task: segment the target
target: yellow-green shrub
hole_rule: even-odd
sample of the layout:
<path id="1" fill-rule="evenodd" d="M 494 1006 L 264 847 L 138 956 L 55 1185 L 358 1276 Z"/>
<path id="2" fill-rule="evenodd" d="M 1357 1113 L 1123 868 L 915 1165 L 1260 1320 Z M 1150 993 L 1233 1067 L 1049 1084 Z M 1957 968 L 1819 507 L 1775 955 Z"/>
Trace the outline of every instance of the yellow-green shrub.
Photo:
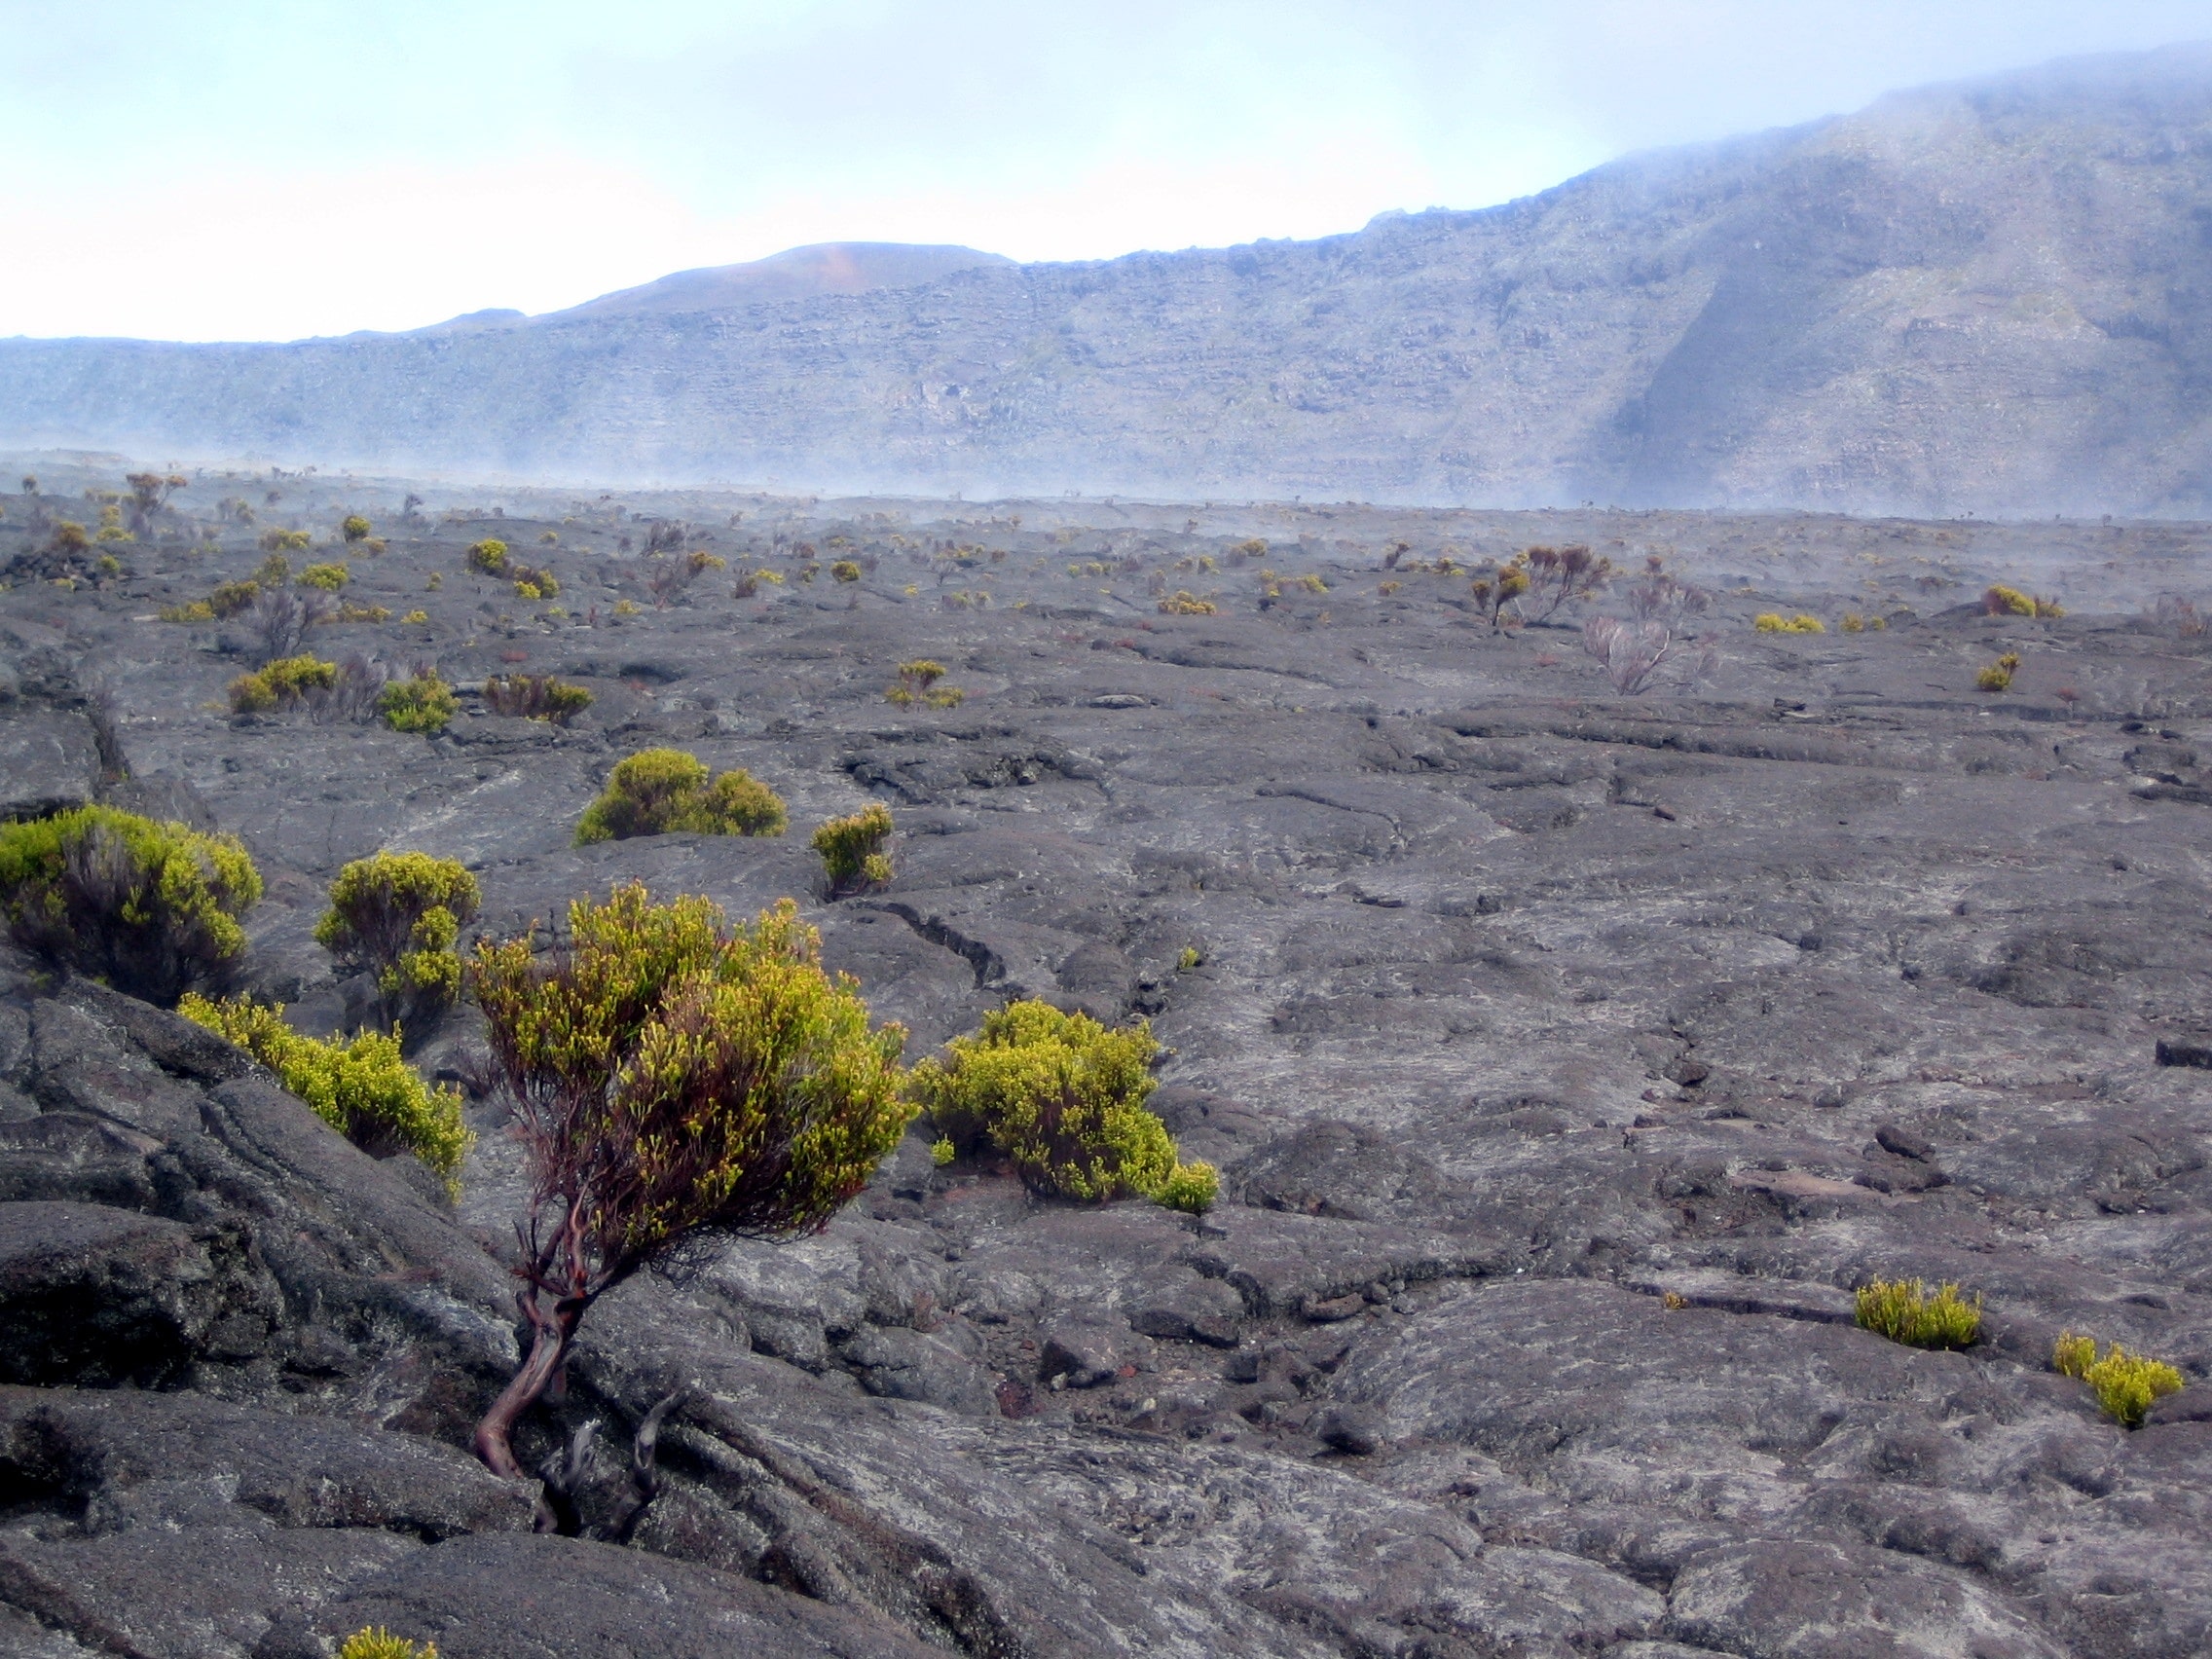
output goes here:
<path id="1" fill-rule="evenodd" d="M 893 872 L 890 860 L 882 850 L 895 826 L 889 808 L 876 801 L 858 812 L 825 821 L 813 833 L 810 845 L 821 856 L 832 897 L 890 880 Z"/>
<path id="2" fill-rule="evenodd" d="M 442 731 L 458 712 L 458 702 L 450 685 L 432 669 L 418 669 L 411 678 L 389 682 L 378 695 L 377 711 L 390 728 L 404 732 L 434 733 Z"/>
<path id="3" fill-rule="evenodd" d="M 549 676 L 507 675 L 489 678 L 483 693 L 485 702 L 495 713 L 504 716 L 545 719 L 551 723 L 563 726 L 594 702 L 593 694 L 587 689 Z"/>
<path id="4" fill-rule="evenodd" d="M 462 1121 L 461 1096 L 456 1089 L 430 1087 L 404 1060 L 398 1039 L 386 1033 L 366 1032 L 350 1039 L 315 1040 L 299 1035 L 282 1021 L 282 1005 L 260 1005 L 245 997 L 216 1001 L 188 992 L 178 1004 L 179 1014 L 250 1052 L 332 1127 L 374 1155 L 407 1150 L 457 1189 L 459 1169 L 475 1137 Z"/>
<path id="5" fill-rule="evenodd" d="M 595 1298 L 700 1235 L 759 1236 L 818 1231 L 864 1186 L 913 1117 L 900 1088 L 904 1029 L 893 1024 L 869 1030 L 869 1013 L 851 977 L 823 972 L 818 933 L 799 922 L 789 899 L 761 914 L 754 928 L 730 928 L 719 905 L 694 896 L 658 905 L 635 883 L 599 904 L 571 905 L 571 948 L 548 960 L 527 939 L 479 944 L 468 976 L 499 1075 L 515 1104 L 533 1201 L 527 1234 L 534 1246 L 524 1304 L 533 1331 L 532 1352 L 478 1427 L 474 1446 L 494 1471 L 513 1476 L 512 1425 L 556 1376 L 579 1319 Z"/>
<path id="6" fill-rule="evenodd" d="M 842 583 L 857 583 L 862 579 L 863 571 L 858 563 L 848 560 L 839 560 L 830 565 L 830 574 L 835 581 Z"/>
<path id="7" fill-rule="evenodd" d="M 1180 1208 L 1213 1200 L 1212 1170 L 1177 1162 L 1175 1147 L 1162 1122 L 1143 1104 L 1157 1085 L 1148 1068 L 1160 1051 L 1147 1022 L 1113 1030 L 1085 1014 L 1066 1013 L 1041 1001 L 1025 999 L 989 1014 L 976 1036 L 952 1039 L 941 1057 L 925 1060 L 911 1073 L 910 1089 L 940 1134 L 958 1147 L 985 1139 L 1005 1153 L 1032 1189 L 1092 1202 L 1132 1195 L 1162 1198 L 1172 1190 Z"/>
<path id="8" fill-rule="evenodd" d="M 1923 1347 L 1958 1348 L 1970 1346 L 1979 1333 L 1981 1300 L 1978 1293 L 1971 1305 L 1964 1300 L 1956 1283 L 1945 1282 L 1930 1295 L 1922 1279 L 1893 1281 L 1873 1280 L 1857 1290 L 1856 1301 L 1858 1325 L 1901 1344 Z"/>
<path id="9" fill-rule="evenodd" d="M 642 751 L 615 764 L 603 793 L 584 811 L 575 830 L 576 845 L 675 831 L 710 834 L 778 835 L 787 826 L 785 805 L 772 790 L 739 768 L 710 779 L 709 768 L 689 753 L 665 748 Z"/>
<path id="10" fill-rule="evenodd" d="M 2007 585 L 1997 584 L 1987 589 L 1983 597 L 1983 608 L 1987 614 L 2030 617 L 2058 618 L 2064 615 L 2063 608 L 2055 601 L 2038 598 Z"/>
<path id="11" fill-rule="evenodd" d="M 1993 664 L 1978 670 L 1976 677 L 1976 688 L 1985 692 L 2002 693 L 2008 691 L 2022 659 L 2015 653 L 2006 653 Z"/>
<path id="12" fill-rule="evenodd" d="M 2097 1345 L 2092 1338 L 2065 1332 L 2054 1346 L 2053 1367 L 2062 1374 L 2086 1382 L 2095 1393 L 2102 1410 L 2127 1428 L 2140 1427 L 2155 1400 L 2183 1388 L 2186 1381 L 2176 1367 L 2128 1352 L 2117 1344 L 2111 1345 L 2102 1360 L 2097 1357 Z"/>
<path id="13" fill-rule="evenodd" d="M 903 707 L 919 702 L 941 708 L 957 707 L 964 699 L 965 693 L 961 688 L 938 683 L 947 671 L 942 664 L 929 659 L 917 659 L 897 665 L 898 680 L 883 693 L 888 702 Z"/>
<path id="14" fill-rule="evenodd" d="M 507 567 L 508 548 L 505 542 L 497 538 L 487 538 L 469 546 L 466 553 L 467 562 L 472 569 L 487 574 L 497 575 L 504 573 Z"/>
<path id="15" fill-rule="evenodd" d="M 334 562 L 310 565 L 299 573 L 297 580 L 301 584 L 329 592 L 339 591 L 350 581 L 350 573 L 347 564 Z"/>
<path id="16" fill-rule="evenodd" d="M 481 895 L 474 876 L 457 861 L 409 852 L 382 853 L 344 866 L 330 888 L 331 907 L 316 924 L 315 939 L 344 963 L 374 971 L 386 1022 L 409 1026 L 436 1014 L 458 996 L 462 970 L 455 948 L 460 927 L 475 917 Z"/>
<path id="17" fill-rule="evenodd" d="M 229 692 L 232 709 L 238 714 L 262 713 L 300 706 L 311 690 L 330 688 L 337 683 L 338 665 L 305 654 L 274 660 L 255 673 L 240 676 L 231 682 Z"/>
<path id="18" fill-rule="evenodd" d="M 276 555 L 294 551 L 305 551 L 313 546 L 313 534 L 304 530 L 291 531 L 273 529 L 264 534 L 259 543 L 266 552 Z"/>
<path id="19" fill-rule="evenodd" d="M 345 542 L 350 545 L 364 541 L 371 536 L 373 526 L 363 515 L 348 515 L 342 522 L 340 527 L 341 535 Z"/>
<path id="20" fill-rule="evenodd" d="M 413 1641 L 392 1636 L 383 1627 L 365 1627 L 346 1639 L 339 1648 L 336 1659 L 439 1659 L 434 1641 L 419 1646 Z"/>
<path id="21" fill-rule="evenodd" d="M 1177 590 L 1174 594 L 1161 601 L 1157 607 L 1161 613 L 1184 615 L 1212 615 L 1218 613 L 1218 606 L 1213 602 L 1195 595 L 1186 590 Z"/>
<path id="22" fill-rule="evenodd" d="M 193 986 L 221 986 L 244 952 L 245 939 L 238 918 L 263 895 L 262 879 L 241 843 L 234 836 L 199 833 L 181 823 L 161 823 L 102 806 L 90 806 L 36 820 L 0 825 L 0 911 L 16 943 L 45 959 L 148 1001 L 168 1005 Z"/>
<path id="23" fill-rule="evenodd" d="M 1808 613 L 1799 613 L 1787 619 L 1777 612 L 1764 612 L 1753 617 L 1753 626 L 1756 631 L 1770 633 L 1825 634 L 1825 628 L 1820 619 Z"/>

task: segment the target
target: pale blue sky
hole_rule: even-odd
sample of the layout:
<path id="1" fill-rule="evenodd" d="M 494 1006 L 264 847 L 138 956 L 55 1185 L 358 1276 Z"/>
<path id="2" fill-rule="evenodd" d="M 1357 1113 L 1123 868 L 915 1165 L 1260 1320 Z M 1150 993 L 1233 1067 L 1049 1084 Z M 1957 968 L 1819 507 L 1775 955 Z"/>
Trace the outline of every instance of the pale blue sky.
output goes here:
<path id="1" fill-rule="evenodd" d="M 1349 231 L 1386 207 L 1482 206 L 1548 186 L 1628 150 L 1725 135 L 1853 108 L 1891 89 L 2077 55 L 2212 37 L 2212 0 L 1222 0 L 1019 3 L 1015 0 L 624 0 L 620 5 L 550 0 L 0 0 L 0 333 L 265 339 L 420 325 L 485 306 L 548 311 L 679 269 L 756 258 L 802 242 L 845 239 L 962 242 L 1032 260 Z"/>

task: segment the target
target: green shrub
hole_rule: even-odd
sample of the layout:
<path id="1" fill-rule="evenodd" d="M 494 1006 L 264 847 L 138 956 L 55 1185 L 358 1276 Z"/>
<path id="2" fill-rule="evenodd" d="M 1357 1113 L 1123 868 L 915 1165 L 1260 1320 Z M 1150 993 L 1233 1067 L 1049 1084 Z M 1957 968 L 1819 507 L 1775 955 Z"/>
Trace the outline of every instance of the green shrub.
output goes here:
<path id="1" fill-rule="evenodd" d="M 833 579 L 840 583 L 858 583 L 862 578 L 863 572 L 861 567 L 856 562 L 848 560 L 839 560 L 830 565 L 830 573 Z"/>
<path id="2" fill-rule="evenodd" d="M 1876 1279 L 1860 1288 L 1856 1295 L 1858 1324 L 1903 1345 L 1936 1348 L 1960 1348 L 1970 1346 L 1977 1337 L 1982 1298 L 1977 1295 L 1972 1304 L 1965 1302 L 1956 1283 L 1945 1282 L 1931 1296 L 1920 1279 L 1888 1281 Z"/>
<path id="3" fill-rule="evenodd" d="M 469 546 L 466 555 L 468 566 L 484 574 L 502 575 L 507 568 L 508 548 L 505 542 L 497 538 L 487 538 Z"/>
<path id="4" fill-rule="evenodd" d="M 884 693 L 886 701 L 903 708 L 921 701 L 938 708 L 958 707 L 966 694 L 961 688 L 938 683 L 947 672 L 943 665 L 928 658 L 897 664 L 897 680 Z"/>
<path id="5" fill-rule="evenodd" d="M 373 528 L 369 520 L 357 513 L 344 518 L 340 528 L 342 537 L 347 544 L 351 545 L 367 540 L 371 535 Z"/>
<path id="6" fill-rule="evenodd" d="M 451 686 L 431 668 L 418 668 L 410 679 L 390 681 L 380 693 L 375 708 L 390 728 L 400 731 L 432 734 L 443 730 L 458 713 L 458 703 Z"/>
<path id="7" fill-rule="evenodd" d="M 311 564 L 299 573 L 297 579 L 301 584 L 328 592 L 337 592 L 350 581 L 350 568 L 343 563 Z"/>
<path id="8" fill-rule="evenodd" d="M 541 719 L 563 726 L 595 701 L 589 690 L 549 676 L 493 676 L 485 684 L 484 699 L 494 712 L 503 716 Z"/>
<path id="9" fill-rule="evenodd" d="M 521 1294 L 534 1340 L 528 1357 L 476 1430 L 476 1451 L 497 1473 L 515 1476 L 511 1427 L 558 1373 L 579 1319 L 597 1297 L 699 1236 L 769 1236 L 817 1231 L 862 1189 L 913 1116 L 901 1091 L 903 1028 L 874 1028 L 853 978 L 823 972 L 819 938 L 786 899 L 749 928 L 728 926 L 721 908 L 695 895 L 658 905 L 635 883 L 599 904 L 571 904 L 569 949 L 539 960 L 528 938 L 478 945 L 468 976 L 498 1073 L 515 1105 L 533 1196 Z"/>
<path id="10" fill-rule="evenodd" d="M 278 557 L 288 552 L 309 550 L 313 544 L 313 536 L 309 531 L 272 529 L 264 534 L 259 542 L 265 552 Z"/>
<path id="11" fill-rule="evenodd" d="M 556 598 L 560 591 L 560 584 L 551 570 L 531 567 L 516 561 L 507 563 L 503 572 L 512 580 L 516 597 L 532 601 Z"/>
<path id="12" fill-rule="evenodd" d="M 1212 615 L 1218 612 L 1218 606 L 1214 602 L 1179 589 L 1172 595 L 1160 601 L 1157 608 L 1161 613 L 1179 615 Z"/>
<path id="13" fill-rule="evenodd" d="M 2008 691 L 2022 661 L 2017 654 L 2009 652 L 1999 657 L 1995 663 L 1981 669 L 1976 676 L 1976 688 L 1985 692 L 2000 693 Z"/>
<path id="14" fill-rule="evenodd" d="M 462 1121 L 461 1095 L 449 1087 L 430 1088 L 404 1059 L 397 1037 L 377 1031 L 320 1040 L 301 1036 L 282 1021 L 282 1005 L 260 1005 L 247 997 L 214 1000 L 188 992 L 178 1004 L 178 1013 L 251 1053 L 332 1127 L 376 1156 L 407 1151 L 446 1180 L 449 1191 L 458 1192 L 458 1171 L 475 1137 Z"/>
<path id="15" fill-rule="evenodd" d="M 413 1641 L 392 1636 L 383 1627 L 366 1627 L 347 1638 L 338 1650 L 336 1659 L 438 1659 L 438 1651 L 433 1641 L 420 1647 Z"/>
<path id="16" fill-rule="evenodd" d="M 2065 1332 L 2054 1346 L 2053 1367 L 2062 1374 L 2089 1383 L 2103 1411 L 2127 1428 L 2140 1427 L 2155 1400 L 2185 1387 L 2184 1376 L 2169 1364 L 2129 1353 L 2117 1344 L 2111 1345 L 2102 1360 L 2098 1358 L 2095 1339 Z"/>
<path id="17" fill-rule="evenodd" d="M 878 801 L 855 813 L 826 821 L 814 830 L 810 844 L 822 859 L 832 898 L 889 881 L 893 873 L 890 860 L 882 850 L 895 826 L 889 809 Z"/>
<path id="18" fill-rule="evenodd" d="M 246 947 L 239 917 L 262 897 L 262 880 L 241 843 L 233 836 L 200 833 L 179 823 L 161 823 L 102 806 L 89 806 L 39 820 L 0 825 L 0 911 L 16 943 L 55 965 L 103 981 L 119 991 L 166 1006 L 195 986 L 221 988 Z"/>
<path id="19" fill-rule="evenodd" d="M 338 665 L 307 654 L 278 658 L 254 673 L 240 676 L 230 682 L 229 693 L 233 713 L 246 714 L 297 708 L 307 700 L 310 691 L 334 687 L 338 678 Z"/>
<path id="20" fill-rule="evenodd" d="M 2006 585 L 1998 584 L 1987 589 L 1983 597 L 1983 608 L 1986 614 L 2029 617 L 2059 618 L 2065 614 L 2062 607 L 2055 601 L 2038 598 Z"/>
<path id="21" fill-rule="evenodd" d="M 1163 1207 L 1200 1217 L 1209 1212 L 1217 1202 L 1219 1190 L 1218 1174 L 1213 1165 L 1203 1161 L 1178 1164 L 1154 1198 Z"/>
<path id="22" fill-rule="evenodd" d="M 1206 1165 L 1180 1165 L 1165 1124 L 1143 1104 L 1157 1085 L 1148 1068 L 1160 1051 L 1147 1022 L 1113 1030 L 1085 1014 L 1065 1013 L 1042 1001 L 1024 999 L 990 1014 L 976 1036 L 952 1039 L 943 1057 L 925 1060 L 911 1073 L 911 1091 L 942 1137 L 959 1147 L 986 1139 L 1007 1155 L 1026 1184 L 1037 1191 L 1094 1202 L 1133 1194 L 1166 1199 L 1171 1192 L 1179 1208 L 1212 1202 L 1218 1180 Z"/>
<path id="23" fill-rule="evenodd" d="M 475 916 L 481 896 L 474 876 L 458 861 L 412 852 L 378 854 L 344 866 L 330 888 L 331 907 L 318 922 L 314 938 L 345 964 L 375 972 L 384 1022 L 411 1029 L 435 1016 L 459 995 L 461 962 L 454 948 L 460 928 Z"/>
<path id="24" fill-rule="evenodd" d="M 260 583 L 251 579 L 222 583 L 209 594 L 206 604 L 215 617 L 227 619 L 242 612 L 250 607 L 260 591 Z"/>
<path id="25" fill-rule="evenodd" d="M 784 803 L 774 792 L 740 768 L 721 774 L 709 783 L 709 768 L 693 755 L 673 749 L 653 749 L 628 756 L 610 771 L 606 789 L 579 819 L 574 837 L 577 845 L 674 831 L 713 834 L 772 835 L 783 834 L 787 822 Z"/>
<path id="26" fill-rule="evenodd" d="M 954 1162 L 958 1155 L 956 1145 L 947 1137 L 940 1136 L 932 1142 L 930 1149 L 933 1164 L 939 1167 L 944 1167 Z"/>

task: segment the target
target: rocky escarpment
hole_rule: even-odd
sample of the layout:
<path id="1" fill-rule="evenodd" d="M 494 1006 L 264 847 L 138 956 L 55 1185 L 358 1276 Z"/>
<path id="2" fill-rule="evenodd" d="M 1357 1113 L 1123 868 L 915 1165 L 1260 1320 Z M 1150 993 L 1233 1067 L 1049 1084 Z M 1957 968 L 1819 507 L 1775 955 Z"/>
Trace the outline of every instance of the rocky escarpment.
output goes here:
<path id="1" fill-rule="evenodd" d="M 9 958 L 0 995 L 0 1644 L 24 1653 L 294 1658 L 373 1623 L 453 1655 L 973 1654 L 2172 1656 L 2212 1641 L 2203 1489 L 2212 1454 L 2212 1136 L 2204 1087 L 2212 947 L 2201 848 L 2212 745 L 2205 637 L 2131 615 L 2013 618 L 1889 606 L 1880 633 L 1756 634 L 1753 612 L 1853 605 L 1863 557 L 1805 544 L 1694 624 L 1714 658 L 1699 685 L 1619 698 L 1565 629 L 1493 634 L 1456 576 L 1278 549 L 1270 584 L 1193 539 L 1068 576 L 1037 529 L 906 537 L 844 522 L 860 581 L 807 580 L 799 554 L 740 600 L 723 573 L 654 608 L 640 561 L 560 547 L 565 616 L 470 588 L 461 525 L 354 556 L 352 598 L 426 607 L 425 621 L 334 627 L 316 643 L 436 660 L 463 684 L 501 669 L 562 672 L 598 697 L 567 730 L 468 710 L 443 737 L 222 712 L 238 643 L 222 626 L 152 619 L 262 554 L 137 543 L 121 576 L 0 594 L 12 672 L 0 744 L 43 758 L 39 801 L 129 791 L 248 838 L 272 890 L 252 918 L 254 984 L 324 1029 L 358 997 L 308 934 L 336 866 L 383 845 L 466 858 L 500 934 L 632 876 L 746 911 L 794 893 L 879 1014 L 909 1023 L 917 1054 L 1014 993 L 1151 1018 L 1170 1051 L 1155 1104 L 1226 1191 L 1203 1230 L 1152 1206 L 1042 1203 L 990 1162 L 937 1167 L 918 1129 L 823 1235 L 785 1247 L 737 1243 L 595 1309 L 568 1387 L 521 1437 L 549 1493 L 494 1481 L 461 1449 L 516 1348 L 501 1267 L 519 1178 L 496 1101 L 470 1103 L 480 1141 L 456 1206 L 405 1160 L 371 1160 L 196 1026 Z M 771 782 L 797 827 L 882 798 L 901 824 L 889 886 L 829 903 L 802 842 L 669 835 L 574 849 L 569 830 L 615 758 L 669 742 Z M 1960 1354 L 1902 1348 L 1852 1324 L 1852 1289 L 1872 1275 L 1954 1279 L 1984 1299 L 1984 1340 Z M 2128 1432 L 2048 1363 L 2063 1329 L 2170 1359 L 2191 1382 Z M 949 712 L 885 704 L 891 664 L 927 654 L 969 695 Z M 425 1068 L 466 1081 L 476 1037 L 462 1014 L 415 1047 Z M 1213 593 L 1214 615 L 1162 614 L 1149 576 Z M 2021 655 L 2010 692 L 1972 690 L 1979 665 Z"/>
<path id="2" fill-rule="evenodd" d="M 1892 96 L 1859 114 L 1713 147 L 1629 158 L 1530 199 L 1486 211 L 1389 216 L 1353 235 L 1069 265 L 982 265 L 910 249 L 889 286 L 783 299 L 758 267 L 743 282 L 697 272 L 544 318 L 475 318 L 416 333 L 241 347 L 75 340 L 0 342 L 0 436 L 13 441 L 551 475 L 775 481 L 812 490 L 1122 491 L 1174 498 L 1260 495 L 1441 501 L 1772 505 L 1927 513 L 2200 512 L 2212 498 L 2205 444 L 2212 298 L 2203 278 L 2203 217 L 2212 199 L 2212 55 L 2174 49 Z"/>

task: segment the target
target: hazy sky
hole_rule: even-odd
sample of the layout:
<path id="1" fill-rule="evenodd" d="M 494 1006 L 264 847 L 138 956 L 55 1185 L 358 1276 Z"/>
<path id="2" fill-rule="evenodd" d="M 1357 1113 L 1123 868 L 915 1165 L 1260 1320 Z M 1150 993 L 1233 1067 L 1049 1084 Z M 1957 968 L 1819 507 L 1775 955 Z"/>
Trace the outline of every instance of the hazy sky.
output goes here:
<path id="1" fill-rule="evenodd" d="M 1386 207 L 1482 206 L 1543 188 L 1630 149 L 1714 137 L 1851 109 L 1889 89 L 2097 52 L 2212 37 L 2212 0 L 0 0 L 0 333 L 261 339 L 420 325 L 485 306 L 548 311 L 664 274 L 833 239 L 962 242 L 1026 259 L 1067 259 L 1351 230 Z"/>

